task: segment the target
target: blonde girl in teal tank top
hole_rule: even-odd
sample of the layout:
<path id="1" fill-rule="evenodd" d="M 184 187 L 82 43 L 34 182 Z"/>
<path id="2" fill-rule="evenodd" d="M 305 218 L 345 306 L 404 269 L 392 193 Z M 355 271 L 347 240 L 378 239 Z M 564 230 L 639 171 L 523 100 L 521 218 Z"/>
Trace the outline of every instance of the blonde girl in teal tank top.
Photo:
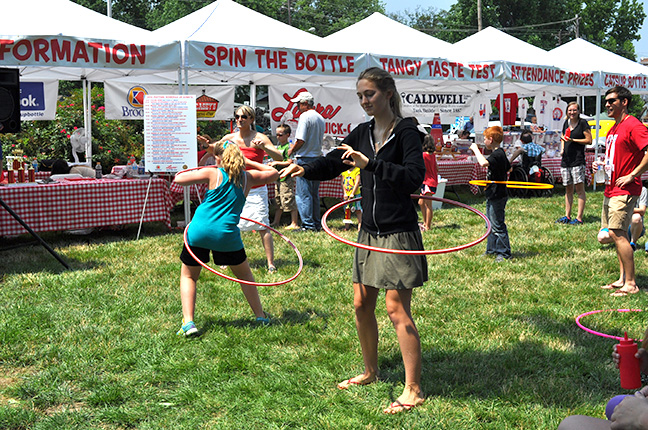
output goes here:
<path id="1" fill-rule="evenodd" d="M 277 169 L 246 159 L 237 145 L 227 141 L 220 141 L 209 145 L 207 152 L 213 154 L 217 165 L 189 171 L 178 174 L 174 181 L 179 184 L 185 186 L 202 183 L 208 183 L 208 189 L 204 201 L 198 208 L 187 232 L 188 242 L 192 251 L 203 262 L 208 263 L 210 250 L 217 265 L 229 265 L 236 278 L 248 281 L 254 280 L 243 246 L 237 225 L 247 194 L 252 187 L 275 182 L 278 178 Z M 184 247 L 180 258 L 182 262 L 180 288 L 183 316 L 183 324 L 177 335 L 193 336 L 199 334 L 194 322 L 197 283 L 202 267 Z M 258 322 L 268 324 L 256 286 L 241 284 L 241 288 Z"/>

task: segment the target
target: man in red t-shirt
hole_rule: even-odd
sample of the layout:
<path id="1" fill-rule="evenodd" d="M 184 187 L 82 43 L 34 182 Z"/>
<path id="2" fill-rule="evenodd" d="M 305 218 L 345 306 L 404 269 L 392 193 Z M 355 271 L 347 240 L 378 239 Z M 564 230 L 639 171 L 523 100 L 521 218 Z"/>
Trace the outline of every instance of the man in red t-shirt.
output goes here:
<path id="1" fill-rule="evenodd" d="M 635 270 L 633 252 L 627 234 L 635 205 L 641 193 L 641 174 L 648 169 L 648 129 L 638 120 L 627 113 L 633 94 L 623 86 L 617 86 L 606 91 L 605 104 L 608 116 L 615 119 L 615 125 L 607 132 L 605 161 L 595 161 L 592 166 L 595 172 L 602 165 L 606 173 L 606 181 L 599 239 L 602 243 L 614 241 L 620 265 L 620 276 L 618 280 L 601 288 L 615 291 L 611 295 L 620 297 L 639 292 L 635 279 Z M 605 231 L 609 231 L 609 239 Z"/>

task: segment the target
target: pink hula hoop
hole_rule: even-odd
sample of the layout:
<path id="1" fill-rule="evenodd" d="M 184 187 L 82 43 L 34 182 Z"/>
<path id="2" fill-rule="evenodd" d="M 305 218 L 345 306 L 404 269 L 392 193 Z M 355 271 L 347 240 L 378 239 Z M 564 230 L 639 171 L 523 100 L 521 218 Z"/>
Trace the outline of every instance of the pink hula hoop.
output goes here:
<path id="1" fill-rule="evenodd" d="M 301 254 L 295 245 L 285 236 L 273 228 L 262 223 L 245 217 L 239 217 L 243 220 L 252 222 L 262 226 L 270 230 L 278 235 L 292 247 L 297 255 L 299 262 L 299 266 L 297 272 L 289 278 L 278 282 L 264 283 L 249 281 L 231 277 L 212 268 L 198 259 L 192 251 L 187 241 L 187 231 L 190 224 L 188 224 L 184 231 L 183 238 L 185 246 L 191 256 L 203 267 L 213 273 L 221 277 L 231 281 L 246 285 L 257 286 L 276 286 L 288 283 L 299 276 L 303 268 L 303 259 Z"/>
<path id="2" fill-rule="evenodd" d="M 610 335 L 595 331 L 586 327 L 580 323 L 580 319 L 586 316 L 598 313 L 615 311 L 620 312 L 642 312 L 642 309 L 607 309 L 605 310 L 596 310 L 584 313 L 578 316 L 575 320 L 578 327 L 582 329 L 588 333 L 593 334 L 597 336 L 618 340 L 624 340 L 624 338 L 622 337 Z M 637 340 L 637 342 L 642 342 L 642 340 Z"/>
<path id="3" fill-rule="evenodd" d="M 341 242 L 354 247 L 371 251 L 396 254 L 417 255 L 432 255 L 459 251 L 473 246 L 481 242 L 487 238 L 491 231 L 491 223 L 485 215 L 476 209 L 462 203 L 448 199 L 431 196 L 412 194 L 411 198 L 421 198 L 446 203 L 464 208 L 480 216 L 486 222 L 486 233 L 476 240 L 466 244 L 450 248 L 434 250 L 400 250 L 375 247 L 361 244 L 348 240 L 337 235 L 327 226 L 327 219 L 330 213 L 344 205 L 353 202 L 361 200 L 361 197 L 343 201 L 331 207 L 322 217 L 322 226 L 325 232 L 335 239 Z"/>

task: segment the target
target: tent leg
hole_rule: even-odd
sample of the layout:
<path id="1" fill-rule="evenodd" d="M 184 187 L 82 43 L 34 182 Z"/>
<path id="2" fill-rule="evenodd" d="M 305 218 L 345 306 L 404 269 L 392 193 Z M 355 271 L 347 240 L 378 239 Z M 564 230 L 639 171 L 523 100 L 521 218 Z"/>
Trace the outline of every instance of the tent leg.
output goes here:
<path id="1" fill-rule="evenodd" d="M 70 268 L 66 262 L 35 232 L 0 198 L 0 205 L 4 207 L 14 219 L 22 225 L 33 237 L 39 241 L 41 245 L 61 263 L 65 268 L 69 270 Z"/>

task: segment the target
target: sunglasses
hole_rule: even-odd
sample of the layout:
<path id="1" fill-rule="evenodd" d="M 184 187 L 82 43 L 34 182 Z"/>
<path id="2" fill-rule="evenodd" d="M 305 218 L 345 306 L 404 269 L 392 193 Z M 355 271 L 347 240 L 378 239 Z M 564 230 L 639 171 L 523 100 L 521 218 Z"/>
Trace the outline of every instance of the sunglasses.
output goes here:
<path id="1" fill-rule="evenodd" d="M 609 99 L 605 99 L 605 104 L 612 104 L 618 100 L 620 99 L 618 98 L 607 98 Z"/>
<path id="2" fill-rule="evenodd" d="M 276 136 L 282 136 L 286 133 L 276 133 Z"/>
<path id="3" fill-rule="evenodd" d="M 244 114 L 241 115 L 235 114 L 235 119 L 239 119 L 239 118 L 244 120 L 249 118 L 248 117 L 248 116 Z"/>

